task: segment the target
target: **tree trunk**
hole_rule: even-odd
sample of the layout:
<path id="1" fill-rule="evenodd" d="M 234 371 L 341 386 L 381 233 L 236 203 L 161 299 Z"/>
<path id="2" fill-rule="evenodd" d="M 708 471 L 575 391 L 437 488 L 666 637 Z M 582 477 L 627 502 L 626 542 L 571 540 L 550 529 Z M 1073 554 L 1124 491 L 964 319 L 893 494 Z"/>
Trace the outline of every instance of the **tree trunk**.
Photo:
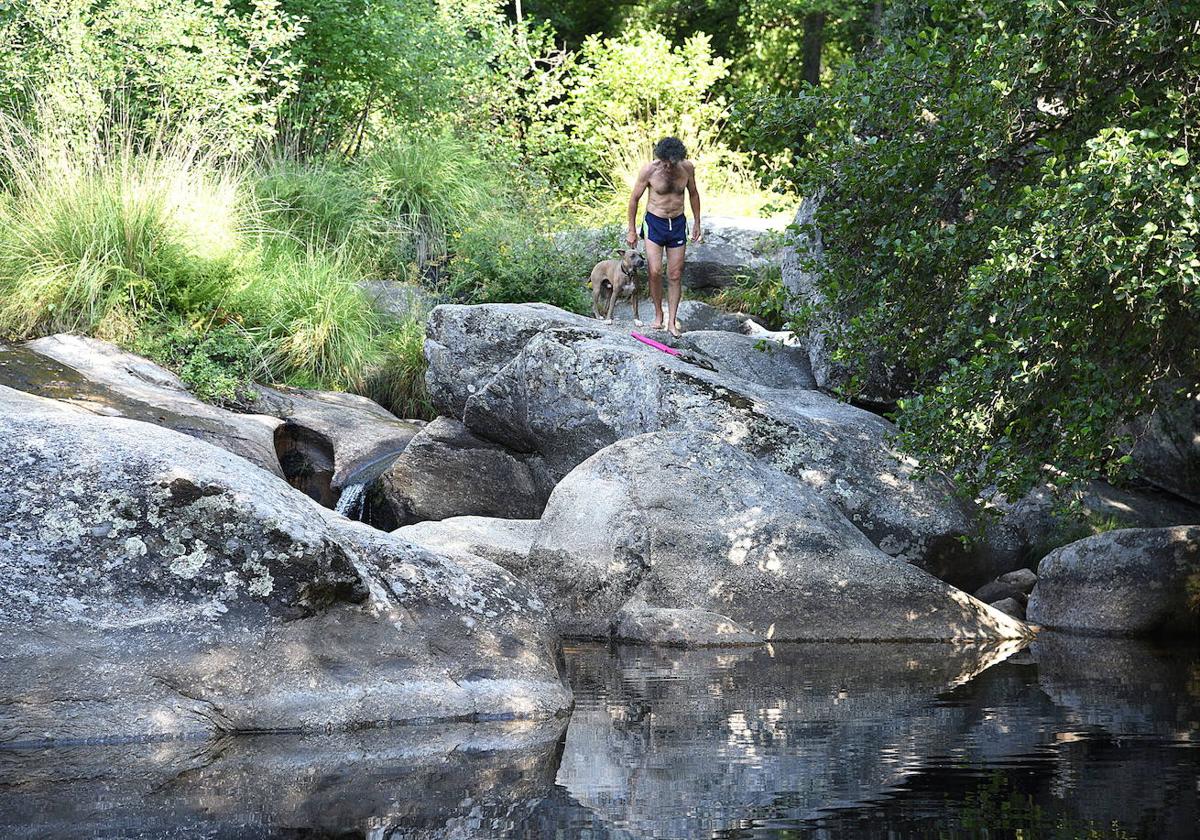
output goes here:
<path id="1" fill-rule="evenodd" d="M 881 43 L 882 37 L 883 0 L 875 0 L 872 10 L 871 19 L 872 30 L 874 34 L 874 40 L 876 44 Z"/>
<path id="2" fill-rule="evenodd" d="M 810 85 L 816 86 L 820 83 L 821 57 L 823 46 L 823 30 L 827 13 L 822 11 L 808 13 L 804 19 L 804 31 L 802 47 L 802 79 Z"/>

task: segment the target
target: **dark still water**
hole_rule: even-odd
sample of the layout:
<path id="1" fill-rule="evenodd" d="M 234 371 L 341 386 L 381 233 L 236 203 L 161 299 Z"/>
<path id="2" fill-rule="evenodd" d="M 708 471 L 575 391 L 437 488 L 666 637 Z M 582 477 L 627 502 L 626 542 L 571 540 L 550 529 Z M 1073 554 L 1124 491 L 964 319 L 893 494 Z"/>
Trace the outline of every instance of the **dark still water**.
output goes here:
<path id="1" fill-rule="evenodd" d="M 569 722 L 423 727 L 327 736 L 256 736 L 210 744 L 185 742 L 0 752 L 0 837 L 579 838 L 1197 838 L 1200 832 L 1200 657 L 1192 650 L 1045 635 L 1028 650 L 962 650 L 943 645 L 790 645 L 751 651 L 689 651 L 573 646 L 566 653 L 578 705 Z"/>

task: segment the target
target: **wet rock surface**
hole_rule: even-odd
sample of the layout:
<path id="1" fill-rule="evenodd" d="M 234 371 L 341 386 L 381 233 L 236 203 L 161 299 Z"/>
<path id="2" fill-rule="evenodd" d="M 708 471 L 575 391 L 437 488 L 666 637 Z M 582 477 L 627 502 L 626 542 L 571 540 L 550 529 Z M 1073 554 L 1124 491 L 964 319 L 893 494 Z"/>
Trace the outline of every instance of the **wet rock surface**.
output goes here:
<path id="1" fill-rule="evenodd" d="M 125 837 L 285 838 L 377 835 L 418 840 L 480 840 L 508 835 L 527 823 L 539 800 L 551 792 L 557 770 L 565 719 L 535 723 L 457 724 L 303 736 L 274 734 L 226 738 L 210 746 L 183 741 L 148 744 L 67 747 L 2 755 L 6 784 L 0 788 L 0 832 L 7 838 Z"/>
<path id="2" fill-rule="evenodd" d="M 1196 640 L 1200 635 L 1200 614 L 1189 601 L 1200 584 L 1200 526 L 1154 529 L 1123 529 L 1091 536 L 1050 553 L 1038 565 L 1038 581 L 1029 599 L 1028 612 L 1030 622 L 1048 627 L 1090 633 L 1124 636 L 1175 635 Z"/>
<path id="3" fill-rule="evenodd" d="M 0 385 L 60 401 L 76 409 L 100 415 L 124 417 L 171 429 L 223 448 L 274 474 L 282 475 L 274 443 L 274 433 L 281 421 L 272 417 L 228 411 L 200 401 L 190 393 L 174 374 L 143 358 L 96 339 L 72 335 L 56 335 L 30 341 L 18 347 L 0 347 Z"/>
<path id="4" fill-rule="evenodd" d="M 633 838 L 719 836 L 750 832 L 766 837 L 865 838 L 963 836 L 1019 830 L 1027 836 L 1086 836 L 1100 827 L 1116 835 L 1191 840 L 1200 811 L 1196 797 L 1200 690 L 1192 677 L 1200 666 L 1195 649 L 1164 648 L 1124 639 L 1086 639 L 1045 632 L 1031 648 L 937 644 L 784 644 L 740 650 L 684 650 L 638 646 L 568 645 L 564 660 L 578 701 L 562 741 L 562 722 L 434 725 L 346 734 L 231 737 L 208 745 L 189 742 L 78 746 L 0 753 L 5 783 L 0 788 L 0 833 L 17 838 L 117 837 L 319 838 L 350 836 L 543 840 L 548 837 Z"/>
<path id="5" fill-rule="evenodd" d="M 695 432 L 660 432 L 620 441 L 585 461 L 554 488 L 525 565 L 511 569 L 541 595 L 564 634 L 592 638 L 613 636 L 647 642 L 698 645 L 797 639 L 950 639 L 1023 637 L 1025 627 L 926 573 L 882 553 L 833 506 L 811 488 L 713 436 Z"/>
<path id="6" fill-rule="evenodd" d="M 121 418 L 99 417 L 0 387 L 0 478 L 10 491 L 0 498 L 0 519 L 9 525 L 0 537 L 0 636 L 0 742 L 6 745 L 87 738 L 137 738 L 272 729 L 318 730 L 411 720 L 553 715 L 571 702 L 556 669 L 557 642 L 535 597 L 499 566 L 464 555 L 450 560 L 336 516 L 244 459 L 167 429 Z"/>

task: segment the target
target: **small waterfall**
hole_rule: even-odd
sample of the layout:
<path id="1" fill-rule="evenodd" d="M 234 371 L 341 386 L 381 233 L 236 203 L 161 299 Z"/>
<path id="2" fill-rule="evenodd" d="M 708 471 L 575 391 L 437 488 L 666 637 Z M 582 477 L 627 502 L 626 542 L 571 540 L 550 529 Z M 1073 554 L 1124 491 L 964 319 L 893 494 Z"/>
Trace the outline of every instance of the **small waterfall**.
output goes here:
<path id="1" fill-rule="evenodd" d="M 335 508 L 336 512 L 350 519 L 360 521 L 362 516 L 366 485 L 365 483 L 355 483 L 344 486 Z"/>

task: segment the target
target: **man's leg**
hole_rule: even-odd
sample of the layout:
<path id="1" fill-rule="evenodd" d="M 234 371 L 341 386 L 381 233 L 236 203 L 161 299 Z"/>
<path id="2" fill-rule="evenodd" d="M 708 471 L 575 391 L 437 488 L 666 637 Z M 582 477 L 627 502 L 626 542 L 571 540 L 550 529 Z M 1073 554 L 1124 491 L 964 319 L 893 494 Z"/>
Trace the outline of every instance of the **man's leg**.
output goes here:
<path id="1" fill-rule="evenodd" d="M 681 332 L 677 320 L 677 312 L 682 296 L 682 277 L 686 246 L 686 245 L 667 249 L 668 309 L 669 313 L 668 328 L 672 334 L 678 337 Z"/>
<path id="2" fill-rule="evenodd" d="M 664 324 L 662 278 L 663 247 L 646 238 L 645 243 L 650 296 L 655 308 L 655 319 L 651 329 L 662 329 Z"/>

